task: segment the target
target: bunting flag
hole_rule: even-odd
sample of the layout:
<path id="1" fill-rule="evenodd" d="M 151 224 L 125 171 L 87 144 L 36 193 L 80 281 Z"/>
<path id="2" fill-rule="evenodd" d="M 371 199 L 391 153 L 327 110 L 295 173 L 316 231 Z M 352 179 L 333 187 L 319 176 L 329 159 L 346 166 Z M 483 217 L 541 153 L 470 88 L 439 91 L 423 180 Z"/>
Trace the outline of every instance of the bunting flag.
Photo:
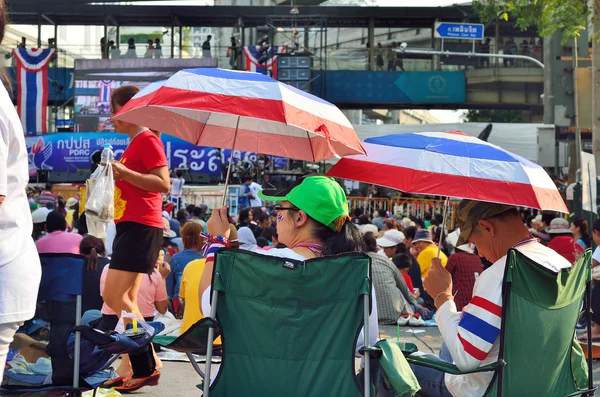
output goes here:
<path id="1" fill-rule="evenodd" d="M 286 46 L 272 46 L 267 51 L 267 58 L 265 62 L 261 64 L 259 61 L 264 54 L 261 52 L 262 46 L 245 46 L 243 49 L 245 56 L 246 71 L 249 71 L 263 74 L 267 74 L 267 71 L 272 70 L 271 78 L 277 79 L 277 62 L 278 54 L 286 53 Z"/>
<path id="2" fill-rule="evenodd" d="M 111 80 L 103 80 L 99 81 L 99 99 L 98 104 L 110 105 L 110 99 L 112 92 L 112 85 L 113 81 Z"/>
<path id="3" fill-rule="evenodd" d="M 47 106 L 49 90 L 48 89 L 48 65 L 56 49 L 34 49 L 18 48 L 12 51 L 17 63 L 16 75 L 17 89 L 17 108 L 23 127 L 24 133 L 47 133 Z"/>

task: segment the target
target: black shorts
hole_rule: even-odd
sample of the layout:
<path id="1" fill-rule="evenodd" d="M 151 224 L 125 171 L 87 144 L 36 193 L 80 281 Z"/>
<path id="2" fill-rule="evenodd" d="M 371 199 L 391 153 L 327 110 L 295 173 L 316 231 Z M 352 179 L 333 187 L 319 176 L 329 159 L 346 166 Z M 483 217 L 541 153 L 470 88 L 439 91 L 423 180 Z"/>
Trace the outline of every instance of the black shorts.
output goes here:
<path id="1" fill-rule="evenodd" d="M 134 222 L 121 222 L 116 225 L 116 234 L 113 245 L 113 250 L 109 267 L 111 269 L 126 271 L 130 272 L 152 274 L 160 250 L 163 242 L 163 229 L 149 226 Z"/>

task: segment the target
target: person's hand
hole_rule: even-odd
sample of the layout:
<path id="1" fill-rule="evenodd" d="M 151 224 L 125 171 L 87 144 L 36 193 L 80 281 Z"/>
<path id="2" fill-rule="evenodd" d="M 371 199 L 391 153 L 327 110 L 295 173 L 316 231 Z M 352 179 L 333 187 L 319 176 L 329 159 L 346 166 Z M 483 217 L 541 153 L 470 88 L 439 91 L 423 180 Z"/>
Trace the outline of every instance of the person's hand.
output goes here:
<path id="1" fill-rule="evenodd" d="M 428 274 L 425 279 L 423 284 L 430 296 L 434 298 L 436 307 L 439 307 L 448 300 L 453 299 L 452 292 L 452 276 L 443 266 L 441 260 L 438 258 L 433 258 L 431 267 Z"/>
<path id="2" fill-rule="evenodd" d="M 112 161 L 111 163 L 113 172 L 113 176 L 115 180 L 125 180 L 127 176 L 131 171 L 124 165 L 118 161 Z"/>
<path id="3" fill-rule="evenodd" d="M 171 270 L 171 268 L 168 262 L 165 261 L 160 264 L 158 270 L 162 277 L 165 278 L 170 274 Z"/>
<path id="4" fill-rule="evenodd" d="M 417 290 L 414 294 L 415 299 L 419 298 L 421 294 L 419 289 L 417 289 Z"/>
<path id="5" fill-rule="evenodd" d="M 224 207 L 218 208 L 213 209 L 211 216 L 207 223 L 207 230 L 210 235 L 215 236 L 223 236 L 228 239 L 230 234 L 230 230 L 229 221 L 227 215 L 227 208 L 225 205 Z"/>

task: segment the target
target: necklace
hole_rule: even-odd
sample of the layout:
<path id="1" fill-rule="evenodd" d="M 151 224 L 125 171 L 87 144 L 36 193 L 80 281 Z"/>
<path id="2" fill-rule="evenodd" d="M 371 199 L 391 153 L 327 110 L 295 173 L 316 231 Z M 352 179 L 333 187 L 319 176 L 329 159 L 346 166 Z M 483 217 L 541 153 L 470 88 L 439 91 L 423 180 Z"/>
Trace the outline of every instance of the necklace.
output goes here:
<path id="1" fill-rule="evenodd" d="M 318 257 L 319 257 L 323 256 L 322 252 L 324 247 L 322 244 L 314 243 L 310 243 L 306 242 L 308 243 L 299 243 L 294 246 L 294 248 L 299 247 L 303 247 L 308 249 Z"/>

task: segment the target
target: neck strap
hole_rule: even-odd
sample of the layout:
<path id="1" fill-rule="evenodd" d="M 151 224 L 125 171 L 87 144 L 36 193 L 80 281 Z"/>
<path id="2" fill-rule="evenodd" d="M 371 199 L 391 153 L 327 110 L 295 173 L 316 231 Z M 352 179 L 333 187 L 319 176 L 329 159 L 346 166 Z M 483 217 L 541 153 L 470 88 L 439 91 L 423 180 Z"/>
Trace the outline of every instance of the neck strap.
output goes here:
<path id="1" fill-rule="evenodd" d="M 294 246 L 294 248 L 301 247 L 309 249 L 312 252 L 317 256 L 322 256 L 322 252 L 324 247 L 322 244 L 305 242 L 306 243 L 299 243 Z"/>

